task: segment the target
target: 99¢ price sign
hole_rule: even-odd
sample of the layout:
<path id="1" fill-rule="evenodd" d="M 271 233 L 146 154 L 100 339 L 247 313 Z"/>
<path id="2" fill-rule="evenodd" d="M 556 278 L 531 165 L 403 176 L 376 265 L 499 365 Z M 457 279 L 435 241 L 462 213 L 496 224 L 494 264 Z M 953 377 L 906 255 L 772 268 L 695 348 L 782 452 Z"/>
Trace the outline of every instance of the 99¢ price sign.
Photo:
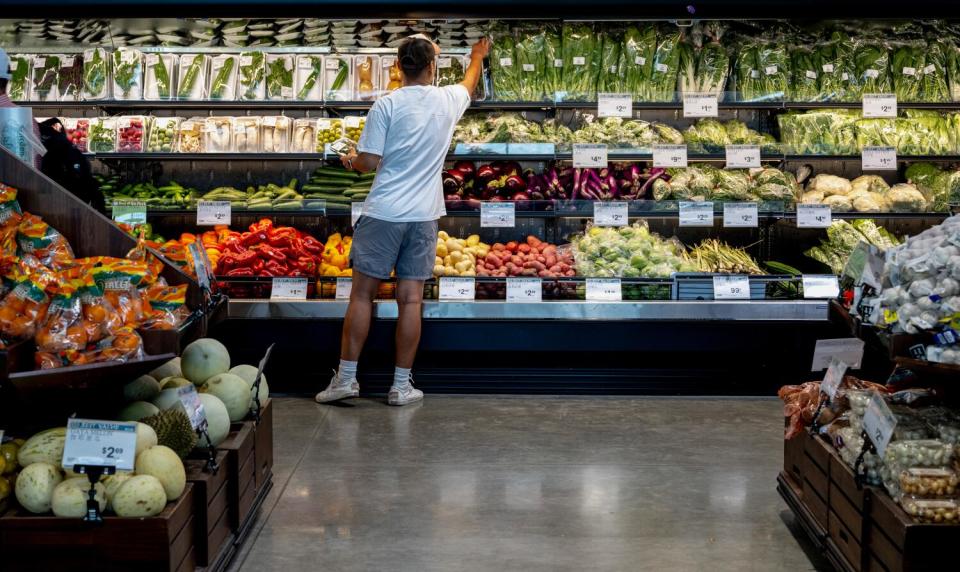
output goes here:
<path id="1" fill-rule="evenodd" d="M 731 276 L 713 276 L 714 300 L 727 300 L 750 299 L 750 286 L 748 276 L 735 275 Z"/>
<path id="2" fill-rule="evenodd" d="M 136 423 L 80 419 L 68 419 L 66 438 L 62 460 L 62 467 L 73 470 L 76 466 L 110 467 L 122 471 L 132 471 L 134 467 L 136 447 Z"/>

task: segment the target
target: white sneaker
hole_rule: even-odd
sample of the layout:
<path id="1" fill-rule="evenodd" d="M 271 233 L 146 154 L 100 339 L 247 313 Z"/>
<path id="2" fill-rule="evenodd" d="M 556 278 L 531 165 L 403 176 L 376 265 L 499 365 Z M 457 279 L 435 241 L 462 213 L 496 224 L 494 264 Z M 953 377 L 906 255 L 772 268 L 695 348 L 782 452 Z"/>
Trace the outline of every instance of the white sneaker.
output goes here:
<path id="1" fill-rule="evenodd" d="M 359 383 L 355 378 L 350 384 L 344 384 L 340 383 L 336 373 L 335 373 L 326 389 L 318 393 L 315 397 L 315 401 L 319 403 L 328 403 L 348 398 L 359 397 Z"/>
<path id="2" fill-rule="evenodd" d="M 422 391 L 415 388 L 412 384 L 412 375 L 407 384 L 403 387 L 399 388 L 395 386 L 391 387 L 388 393 L 388 404 L 395 406 L 403 406 L 423 400 L 424 395 Z"/>

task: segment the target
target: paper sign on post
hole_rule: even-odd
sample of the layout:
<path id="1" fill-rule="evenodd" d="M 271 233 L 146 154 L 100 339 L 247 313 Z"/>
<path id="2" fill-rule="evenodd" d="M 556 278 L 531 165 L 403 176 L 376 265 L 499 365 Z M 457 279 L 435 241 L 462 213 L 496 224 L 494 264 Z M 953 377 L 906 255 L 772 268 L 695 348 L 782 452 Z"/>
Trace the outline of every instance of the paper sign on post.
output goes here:
<path id="1" fill-rule="evenodd" d="M 840 292 L 838 278 L 834 275 L 812 275 L 806 274 L 802 276 L 803 295 L 805 299 L 832 299 L 838 297 Z"/>
<path id="2" fill-rule="evenodd" d="M 305 300 L 307 296 L 308 284 L 308 279 L 305 277 L 274 277 L 272 280 L 271 299 Z"/>
<path id="3" fill-rule="evenodd" d="M 197 206 L 197 226 L 231 225 L 231 203 L 228 201 L 198 201 Z"/>
<path id="4" fill-rule="evenodd" d="M 847 364 L 834 357 L 831 360 L 820 386 L 821 391 L 832 399 L 835 398 L 837 390 L 839 387 L 848 368 Z"/>
<path id="5" fill-rule="evenodd" d="M 480 220 L 482 228 L 511 228 L 515 227 L 515 203 L 511 202 L 483 202 L 481 205 Z"/>
<path id="6" fill-rule="evenodd" d="M 885 147 L 869 146 L 863 148 L 862 155 L 862 170 L 866 171 L 893 170 L 897 170 L 897 156 L 895 147 Z"/>
<path id="7" fill-rule="evenodd" d="M 713 202 L 709 201 L 698 202 L 688 201 L 679 201 L 679 226 L 684 227 L 712 227 L 714 220 L 714 207 Z"/>
<path id="8" fill-rule="evenodd" d="M 607 93 L 598 93 L 598 117 L 602 118 L 607 117 L 616 117 L 631 118 L 633 113 L 632 106 L 632 96 L 629 94 Z"/>
<path id="9" fill-rule="evenodd" d="M 835 339 L 825 339 L 817 340 L 812 364 L 811 371 L 822 371 L 828 367 L 831 359 L 835 358 L 844 362 L 851 368 L 858 369 L 862 360 L 864 348 L 864 342 L 857 338 L 839 338 Z"/>
<path id="10" fill-rule="evenodd" d="M 475 282 L 475 278 L 465 277 L 439 277 L 439 296 L 440 300 L 474 300 L 476 291 Z"/>
<path id="11" fill-rule="evenodd" d="M 542 280 L 539 278 L 507 278 L 506 302 L 542 302 Z"/>
<path id="12" fill-rule="evenodd" d="M 683 117 L 688 118 L 718 117 L 718 97 L 714 94 L 708 94 L 686 93 L 683 96 Z"/>
<path id="13" fill-rule="evenodd" d="M 336 286 L 335 298 L 341 300 L 346 300 L 350 299 L 352 291 L 352 279 L 348 277 L 337 277 Z"/>
<path id="14" fill-rule="evenodd" d="M 830 205 L 814 204 L 797 204 L 797 227 L 802 228 L 828 228 L 832 223 L 832 215 Z"/>
<path id="15" fill-rule="evenodd" d="M 194 385 L 188 385 L 177 388 L 177 395 L 187 414 L 190 420 L 192 428 L 196 431 L 204 431 L 207 427 L 207 421 L 204 408 Z"/>
<path id="16" fill-rule="evenodd" d="M 729 300 L 750 299 L 750 285 L 748 277 L 743 275 L 733 275 L 729 276 L 713 276 L 714 300 Z"/>
<path id="17" fill-rule="evenodd" d="M 660 168 L 687 167 L 688 162 L 687 145 L 658 144 L 652 146 L 653 156 L 653 166 Z"/>
<path id="18" fill-rule="evenodd" d="M 737 202 L 735 203 L 724 203 L 723 208 L 723 226 L 733 228 L 754 228 L 758 227 L 758 205 L 754 202 Z"/>
<path id="19" fill-rule="evenodd" d="M 622 300 L 622 289 L 620 279 L 587 278 L 586 281 L 586 300 L 591 301 L 618 301 Z"/>
<path id="20" fill-rule="evenodd" d="M 608 147 L 604 144 L 590 144 L 574 143 L 572 147 L 572 157 L 573 167 L 578 168 L 603 168 L 607 167 L 608 161 Z"/>
<path id="21" fill-rule="evenodd" d="M 761 153 L 759 145 L 726 145 L 725 150 L 726 163 L 725 164 L 726 168 L 755 168 L 760 166 L 761 160 Z"/>
<path id="22" fill-rule="evenodd" d="M 118 422 L 72 418 L 68 420 L 65 444 L 61 463 L 64 468 L 73 470 L 77 465 L 83 465 L 99 467 L 111 467 L 121 471 L 130 471 L 134 469 L 136 446 L 136 422 Z"/>
<path id="23" fill-rule="evenodd" d="M 881 459 L 885 454 L 885 450 L 891 439 L 897 424 L 897 420 L 880 394 L 875 391 L 868 404 L 863 420 L 863 427 L 868 437 L 874 445 Z"/>
<path id="24" fill-rule="evenodd" d="M 616 227 L 628 225 L 628 215 L 629 209 L 628 202 L 624 201 L 606 202 L 593 202 L 594 214 L 594 226 L 601 226 Z"/>
<path id="25" fill-rule="evenodd" d="M 131 225 L 135 225 L 142 224 L 147 222 L 147 208 L 146 201 L 126 200 L 114 201 L 111 208 L 112 217 L 115 221 Z"/>
<path id="26" fill-rule="evenodd" d="M 864 118 L 896 118 L 898 110 L 896 94 L 863 94 L 862 101 L 862 113 Z"/>

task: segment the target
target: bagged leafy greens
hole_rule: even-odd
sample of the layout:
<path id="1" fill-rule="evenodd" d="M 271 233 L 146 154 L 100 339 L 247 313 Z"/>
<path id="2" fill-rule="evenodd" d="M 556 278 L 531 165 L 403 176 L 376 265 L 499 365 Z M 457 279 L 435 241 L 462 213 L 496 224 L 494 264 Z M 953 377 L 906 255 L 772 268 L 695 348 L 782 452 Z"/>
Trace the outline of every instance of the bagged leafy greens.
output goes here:
<path id="1" fill-rule="evenodd" d="M 519 79 L 519 100 L 524 101 L 539 101 L 545 98 L 544 72 L 546 61 L 544 56 L 545 48 L 545 35 L 537 28 L 521 28 L 516 31 L 517 38 L 515 46 L 516 61 L 512 63 L 516 66 Z"/>
<path id="2" fill-rule="evenodd" d="M 543 88 L 547 99 L 551 100 L 555 99 L 555 92 L 562 90 L 562 74 L 563 70 L 562 43 L 560 29 L 556 24 L 548 24 L 543 27 L 543 53 L 544 65 Z"/>
<path id="3" fill-rule="evenodd" d="M 113 91 L 114 99 L 123 100 L 142 100 L 143 76 L 143 54 L 138 50 L 119 48 L 113 54 Z"/>
<path id="4" fill-rule="evenodd" d="M 817 58 L 819 66 L 819 82 L 820 100 L 827 101 L 849 101 L 855 91 L 855 73 L 853 69 L 853 57 L 854 47 L 848 36 L 841 32 L 837 31 L 832 33 L 829 41 L 819 46 L 817 50 Z"/>
<path id="5" fill-rule="evenodd" d="M 563 88 L 563 99 L 574 101 L 590 101 L 595 99 L 597 81 L 599 73 L 601 54 L 600 46 L 597 41 L 597 34 L 592 25 L 584 22 L 564 22 L 562 30 Z"/>
<path id="6" fill-rule="evenodd" d="M 623 76 L 624 91 L 632 94 L 636 101 L 651 101 L 650 85 L 657 45 L 656 28 L 650 24 L 640 24 L 627 27 L 624 33 L 622 49 L 621 65 Z"/>
<path id="7" fill-rule="evenodd" d="M 730 60 L 725 47 L 721 45 L 720 40 L 723 30 L 722 26 L 713 21 L 702 27 L 697 26 L 680 45 L 680 57 L 679 90 L 683 93 L 699 93 L 716 95 L 719 101 L 723 100 L 730 64 Z"/>
<path id="8" fill-rule="evenodd" d="M 9 65 L 11 73 L 11 77 L 8 84 L 8 94 L 12 101 L 23 101 L 29 99 L 31 60 L 28 56 L 22 55 L 11 55 Z"/>
<path id="9" fill-rule="evenodd" d="M 790 53 L 793 78 L 789 100 L 799 102 L 820 101 L 819 78 L 819 60 L 814 52 L 805 46 L 793 47 Z"/>
<path id="10" fill-rule="evenodd" d="M 923 101 L 938 103 L 951 101 L 947 78 L 947 60 L 950 47 L 947 43 L 936 39 L 931 39 L 927 44 L 925 55 L 925 64 L 923 68 L 922 89 Z"/>
<path id="11" fill-rule="evenodd" d="M 519 66 L 515 65 L 515 40 L 510 30 L 505 28 L 494 32 L 490 58 L 490 69 L 493 85 L 494 99 L 501 101 L 516 101 L 520 99 L 522 90 Z"/>
<path id="12" fill-rule="evenodd" d="M 35 101 L 55 101 L 57 98 L 57 81 L 61 60 L 60 56 L 54 55 L 36 55 L 33 61 L 31 99 Z"/>
<path id="13" fill-rule="evenodd" d="M 854 69 L 859 95 L 865 94 L 886 93 L 891 91 L 892 87 L 890 79 L 889 53 L 885 45 L 878 41 L 863 41 L 858 44 L 854 52 Z"/>
<path id="14" fill-rule="evenodd" d="M 923 80 L 923 71 L 925 59 L 924 54 L 925 47 L 922 43 L 910 42 L 908 43 L 901 43 L 893 48 L 890 58 L 891 75 L 893 79 L 893 85 L 898 101 L 907 102 L 922 102 Z"/>
<path id="15" fill-rule="evenodd" d="M 662 33 L 658 33 L 658 42 L 653 64 L 650 81 L 650 101 L 659 102 L 671 102 L 676 100 L 677 95 L 680 60 L 680 48 L 681 34 L 677 31 L 663 27 Z"/>
<path id="16" fill-rule="evenodd" d="M 621 50 L 623 39 L 621 30 L 607 29 L 602 36 L 601 59 L 597 92 L 620 93 L 626 89 L 621 68 Z"/>

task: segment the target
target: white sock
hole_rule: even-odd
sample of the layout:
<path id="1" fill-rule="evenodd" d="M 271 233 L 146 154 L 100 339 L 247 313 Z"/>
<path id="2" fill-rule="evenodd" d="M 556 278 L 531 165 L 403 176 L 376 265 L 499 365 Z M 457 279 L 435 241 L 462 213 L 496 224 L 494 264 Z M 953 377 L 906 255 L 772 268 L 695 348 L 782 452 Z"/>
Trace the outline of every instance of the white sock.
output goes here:
<path id="1" fill-rule="evenodd" d="M 411 369 L 407 369 L 398 367 L 395 367 L 394 381 L 393 382 L 392 389 L 399 389 L 397 390 L 405 389 L 410 385 L 410 379 Z"/>
<path id="2" fill-rule="evenodd" d="M 358 361 L 349 361 L 341 359 L 337 374 L 338 384 L 346 385 L 356 380 L 356 376 Z"/>

